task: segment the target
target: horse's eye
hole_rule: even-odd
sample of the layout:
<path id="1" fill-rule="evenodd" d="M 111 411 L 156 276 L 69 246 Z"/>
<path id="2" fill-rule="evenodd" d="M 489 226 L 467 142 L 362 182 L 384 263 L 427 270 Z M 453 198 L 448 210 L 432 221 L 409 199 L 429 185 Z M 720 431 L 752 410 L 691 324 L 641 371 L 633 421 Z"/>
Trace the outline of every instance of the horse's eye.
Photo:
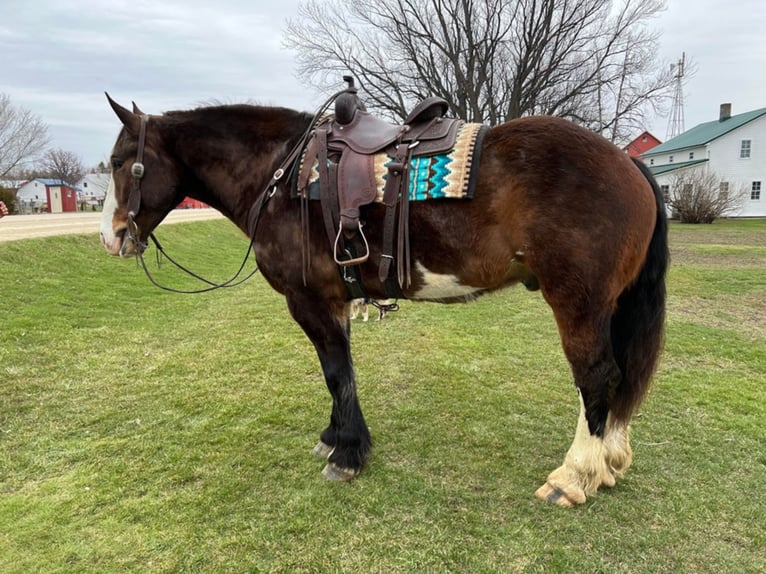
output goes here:
<path id="1" fill-rule="evenodd" d="M 111 157 L 111 164 L 113 169 L 116 170 L 122 167 L 125 161 L 115 157 Z"/>

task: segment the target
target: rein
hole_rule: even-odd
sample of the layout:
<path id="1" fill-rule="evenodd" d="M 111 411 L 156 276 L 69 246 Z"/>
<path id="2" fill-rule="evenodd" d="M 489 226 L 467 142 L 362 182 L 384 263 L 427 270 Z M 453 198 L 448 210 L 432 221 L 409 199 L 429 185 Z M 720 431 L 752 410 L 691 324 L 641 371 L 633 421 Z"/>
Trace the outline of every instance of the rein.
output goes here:
<path id="1" fill-rule="evenodd" d="M 216 283 L 205 278 L 183 266 L 171 257 L 164 249 L 155 235 L 151 232 L 150 237 L 158 250 L 157 255 L 158 268 L 163 256 L 179 269 L 188 275 L 208 285 L 208 287 L 198 289 L 188 290 L 177 289 L 160 284 L 153 276 L 149 270 L 142 253 L 137 251 L 137 258 L 150 282 L 157 287 L 166 291 L 179 294 L 196 294 L 203 293 L 223 288 L 235 287 L 245 282 L 258 272 L 257 266 L 247 275 L 241 279 L 237 280 L 243 271 L 253 247 L 253 240 L 251 239 L 249 247 L 237 272 L 229 279 L 221 283 Z"/>

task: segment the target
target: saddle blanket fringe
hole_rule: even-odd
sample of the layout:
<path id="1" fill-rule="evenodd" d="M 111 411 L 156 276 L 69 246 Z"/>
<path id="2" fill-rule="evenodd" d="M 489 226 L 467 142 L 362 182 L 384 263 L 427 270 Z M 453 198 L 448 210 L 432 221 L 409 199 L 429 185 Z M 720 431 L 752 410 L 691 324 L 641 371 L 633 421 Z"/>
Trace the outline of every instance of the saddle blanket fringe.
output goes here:
<path id="1" fill-rule="evenodd" d="M 487 127 L 477 123 L 463 123 L 458 131 L 454 148 L 445 154 L 415 157 L 411 158 L 409 174 L 409 201 L 419 201 L 433 199 L 469 199 L 473 198 L 482 140 Z M 384 151 L 374 156 L 374 170 L 377 189 L 376 202 L 382 202 L 389 164 L 394 158 Z M 309 180 L 308 194 L 311 199 L 320 199 L 318 165 L 315 159 Z"/>

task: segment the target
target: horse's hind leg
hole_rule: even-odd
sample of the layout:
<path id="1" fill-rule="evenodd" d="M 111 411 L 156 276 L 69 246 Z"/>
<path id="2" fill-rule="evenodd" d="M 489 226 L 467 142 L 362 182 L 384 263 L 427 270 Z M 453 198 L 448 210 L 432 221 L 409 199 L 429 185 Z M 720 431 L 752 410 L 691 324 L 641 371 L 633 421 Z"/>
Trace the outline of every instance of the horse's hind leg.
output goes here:
<path id="1" fill-rule="evenodd" d="M 371 440 L 357 396 L 355 378 L 350 349 L 350 330 L 344 302 L 335 306 L 314 300 L 301 293 L 287 295 L 288 306 L 293 317 L 300 325 L 315 347 L 333 403 L 329 426 L 320 434 L 320 441 L 314 450 L 315 454 L 328 458 L 328 463 L 321 474 L 331 480 L 349 480 L 359 474 L 366 462 L 371 448 Z"/>
<path id="2" fill-rule="evenodd" d="M 555 503 L 562 506 L 572 506 L 583 503 L 601 487 L 611 487 L 615 485 L 616 479 L 622 476 L 632 462 L 632 452 L 629 442 L 629 429 L 626 422 L 617 420 L 610 414 L 607 419 L 603 436 L 592 435 L 589 430 L 582 399 L 581 407 L 574 439 L 562 465 L 551 473 L 544 484 L 535 492 L 538 497 Z"/>
<path id="3" fill-rule="evenodd" d="M 580 399 L 580 413 L 574 439 L 562 465 L 549 475 L 545 484 L 537 490 L 536 495 L 566 507 L 583 503 L 602 486 L 613 487 L 616 479 L 629 466 L 632 456 L 628 440 L 627 422 L 618 420 L 609 412 L 609 404 L 616 391 L 621 379 L 621 372 L 613 356 L 610 335 L 609 320 L 580 317 L 577 321 L 567 322 L 558 317 L 564 350 L 571 365 Z"/>

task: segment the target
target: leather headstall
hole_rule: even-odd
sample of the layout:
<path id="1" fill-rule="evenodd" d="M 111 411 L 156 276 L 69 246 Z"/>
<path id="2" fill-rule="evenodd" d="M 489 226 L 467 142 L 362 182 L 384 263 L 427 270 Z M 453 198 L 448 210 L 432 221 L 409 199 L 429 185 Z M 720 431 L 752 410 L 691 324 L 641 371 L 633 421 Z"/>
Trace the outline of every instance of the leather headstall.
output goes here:
<path id="1" fill-rule="evenodd" d="M 127 204 L 128 216 L 128 236 L 134 243 L 138 251 L 143 251 L 148 245 L 140 242 L 138 238 L 138 228 L 135 222 L 135 218 L 139 211 L 141 203 L 141 181 L 145 173 L 145 168 L 143 162 L 143 158 L 145 145 L 146 129 L 149 117 L 144 114 L 140 114 L 140 120 L 139 133 L 136 160 L 131 167 L 132 184 L 130 193 Z"/>

